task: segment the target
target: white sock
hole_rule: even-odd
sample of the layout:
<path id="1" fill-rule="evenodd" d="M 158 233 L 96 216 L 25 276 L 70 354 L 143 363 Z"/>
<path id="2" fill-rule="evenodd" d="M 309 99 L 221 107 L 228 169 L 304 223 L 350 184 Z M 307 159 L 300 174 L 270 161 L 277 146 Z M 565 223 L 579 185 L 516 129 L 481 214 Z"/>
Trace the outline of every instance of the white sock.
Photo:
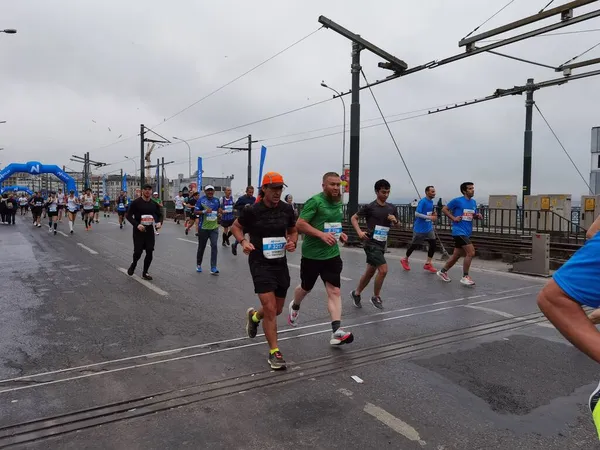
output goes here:
<path id="1" fill-rule="evenodd" d="M 73 231 L 73 222 L 71 221 L 69 221 L 69 225 L 70 231 Z"/>

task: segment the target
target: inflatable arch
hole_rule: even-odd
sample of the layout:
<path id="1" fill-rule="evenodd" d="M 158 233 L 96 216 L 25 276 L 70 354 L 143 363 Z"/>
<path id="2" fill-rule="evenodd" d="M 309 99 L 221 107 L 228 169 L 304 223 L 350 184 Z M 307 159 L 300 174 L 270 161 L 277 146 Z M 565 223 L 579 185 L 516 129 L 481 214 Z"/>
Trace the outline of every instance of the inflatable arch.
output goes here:
<path id="1" fill-rule="evenodd" d="M 0 171 L 0 185 L 10 176 L 15 173 L 26 173 L 36 175 L 45 173 L 49 173 L 54 175 L 66 184 L 66 191 L 74 190 L 77 196 L 77 189 L 75 180 L 67 174 L 59 167 L 55 165 L 45 165 L 38 162 L 28 162 L 24 164 L 18 163 L 11 163 Z"/>
<path id="2" fill-rule="evenodd" d="M 19 186 L 18 185 L 14 186 L 0 187 L 0 194 L 3 194 L 9 192 L 25 192 L 29 195 L 33 195 L 34 192 L 32 190 L 25 186 Z"/>

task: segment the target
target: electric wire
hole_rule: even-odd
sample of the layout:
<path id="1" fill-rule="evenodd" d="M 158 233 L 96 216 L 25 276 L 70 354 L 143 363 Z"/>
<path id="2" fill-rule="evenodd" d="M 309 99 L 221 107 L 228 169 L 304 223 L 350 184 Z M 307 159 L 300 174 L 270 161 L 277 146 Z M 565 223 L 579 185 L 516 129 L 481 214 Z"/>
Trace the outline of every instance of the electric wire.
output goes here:
<path id="1" fill-rule="evenodd" d="M 555 0 L 551 0 L 537 13 L 539 14 L 545 11 Z"/>
<path id="2" fill-rule="evenodd" d="M 375 104 L 386 126 L 387 130 L 400 157 L 408 175 L 411 182 L 414 188 L 419 199 L 421 199 L 420 192 L 414 180 L 406 162 L 391 130 L 385 116 L 373 91 L 364 72 L 361 67 L 361 73 L 367 85 L 371 94 Z M 440 244 L 442 251 L 443 255 L 447 256 L 448 254 L 439 235 L 434 228 L 434 232 Z"/>
<path id="3" fill-rule="evenodd" d="M 575 60 L 591 51 L 597 47 L 600 46 L 600 42 L 596 44 L 588 49 L 567 61 L 560 66 L 561 67 Z"/>
<path id="4" fill-rule="evenodd" d="M 566 35 L 586 33 L 596 32 L 600 32 L 600 28 L 595 28 L 597 29 L 591 29 L 574 31 L 562 32 L 550 33 L 533 36 L 531 38 L 548 37 Z M 483 40 L 479 42 L 481 43 L 489 43 L 498 42 L 503 40 L 505 39 L 486 39 L 488 40 Z"/>
<path id="5" fill-rule="evenodd" d="M 535 104 L 536 109 L 544 121 L 555 138 L 565 153 L 571 163 L 589 190 L 589 192 L 593 194 L 593 190 L 592 189 L 573 160 L 565 147 L 546 118 L 540 109 L 536 102 Z"/>
<path id="6" fill-rule="evenodd" d="M 490 17 L 481 24 L 478 26 L 463 38 L 464 39 L 468 38 L 470 36 L 495 17 L 501 12 L 513 3 L 516 0 L 510 0 L 508 3 Z"/>

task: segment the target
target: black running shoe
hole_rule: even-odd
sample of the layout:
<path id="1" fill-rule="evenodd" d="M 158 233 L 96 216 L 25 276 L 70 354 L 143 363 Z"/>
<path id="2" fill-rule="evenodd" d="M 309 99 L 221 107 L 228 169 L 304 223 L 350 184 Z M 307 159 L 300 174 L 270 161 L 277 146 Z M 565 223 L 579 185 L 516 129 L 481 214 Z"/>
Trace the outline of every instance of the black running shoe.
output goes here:
<path id="1" fill-rule="evenodd" d="M 146 273 L 145 273 L 141 275 L 144 280 L 153 280 L 153 278 L 150 274 Z"/>
<path id="2" fill-rule="evenodd" d="M 235 256 L 237 255 L 237 244 L 234 243 L 231 247 L 232 254 Z"/>
<path id="3" fill-rule="evenodd" d="M 356 294 L 354 289 L 352 292 L 351 290 L 351 297 L 353 301 L 354 306 L 357 308 L 362 308 L 361 301 L 361 296 Z"/>
<path id="4" fill-rule="evenodd" d="M 131 276 L 134 274 L 135 269 L 135 265 L 132 264 L 128 269 L 127 272 L 128 275 Z"/>
<path id="5" fill-rule="evenodd" d="M 286 363 L 281 353 L 282 352 L 277 351 L 274 353 L 270 353 L 268 358 L 268 362 L 272 370 L 279 370 L 286 369 Z"/>
<path id="6" fill-rule="evenodd" d="M 246 328 L 247 334 L 249 338 L 255 338 L 257 334 L 258 328 L 259 323 L 254 322 L 252 318 L 255 312 L 254 308 L 250 308 L 247 310 L 246 319 Z"/>
<path id="7" fill-rule="evenodd" d="M 381 310 L 383 309 L 383 306 L 381 298 L 378 296 L 374 296 L 372 297 L 371 298 L 371 302 L 374 307 Z"/>

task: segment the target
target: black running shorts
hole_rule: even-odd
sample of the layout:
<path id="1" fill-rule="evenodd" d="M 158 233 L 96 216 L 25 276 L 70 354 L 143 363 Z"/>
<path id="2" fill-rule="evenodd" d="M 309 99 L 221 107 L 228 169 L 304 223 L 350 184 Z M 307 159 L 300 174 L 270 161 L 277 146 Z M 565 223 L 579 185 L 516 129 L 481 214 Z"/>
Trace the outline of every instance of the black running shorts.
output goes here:
<path id="1" fill-rule="evenodd" d="M 176 215 L 184 215 L 184 209 L 176 209 L 175 211 Z"/>
<path id="2" fill-rule="evenodd" d="M 259 261 L 254 261 L 249 263 L 250 271 L 254 284 L 256 294 L 261 294 L 273 292 L 277 298 L 285 298 L 291 282 L 288 267 L 285 259 L 280 263 L 274 264 L 270 264 Z"/>
<path id="3" fill-rule="evenodd" d="M 343 263 L 340 255 L 333 258 L 325 260 L 317 260 L 305 258 L 301 258 L 301 267 L 300 271 L 301 281 L 301 286 L 303 290 L 308 291 L 312 290 L 318 278 L 320 277 L 324 283 L 328 283 L 336 287 L 341 287 L 341 274 L 343 267 Z"/>
<path id="4" fill-rule="evenodd" d="M 234 219 L 227 220 L 223 220 L 222 218 L 221 222 L 221 226 L 224 228 L 228 228 L 232 226 L 234 221 Z"/>
<path id="5" fill-rule="evenodd" d="M 146 227 L 146 231 L 141 232 L 136 228 L 134 228 L 133 235 L 134 253 L 140 253 L 145 250 L 147 252 L 151 252 L 154 250 L 155 242 L 155 235 L 153 227 Z"/>
<path id="6" fill-rule="evenodd" d="M 467 236 L 453 236 L 455 247 L 456 248 L 461 248 L 468 245 L 472 245 L 472 243 L 469 237 Z"/>

